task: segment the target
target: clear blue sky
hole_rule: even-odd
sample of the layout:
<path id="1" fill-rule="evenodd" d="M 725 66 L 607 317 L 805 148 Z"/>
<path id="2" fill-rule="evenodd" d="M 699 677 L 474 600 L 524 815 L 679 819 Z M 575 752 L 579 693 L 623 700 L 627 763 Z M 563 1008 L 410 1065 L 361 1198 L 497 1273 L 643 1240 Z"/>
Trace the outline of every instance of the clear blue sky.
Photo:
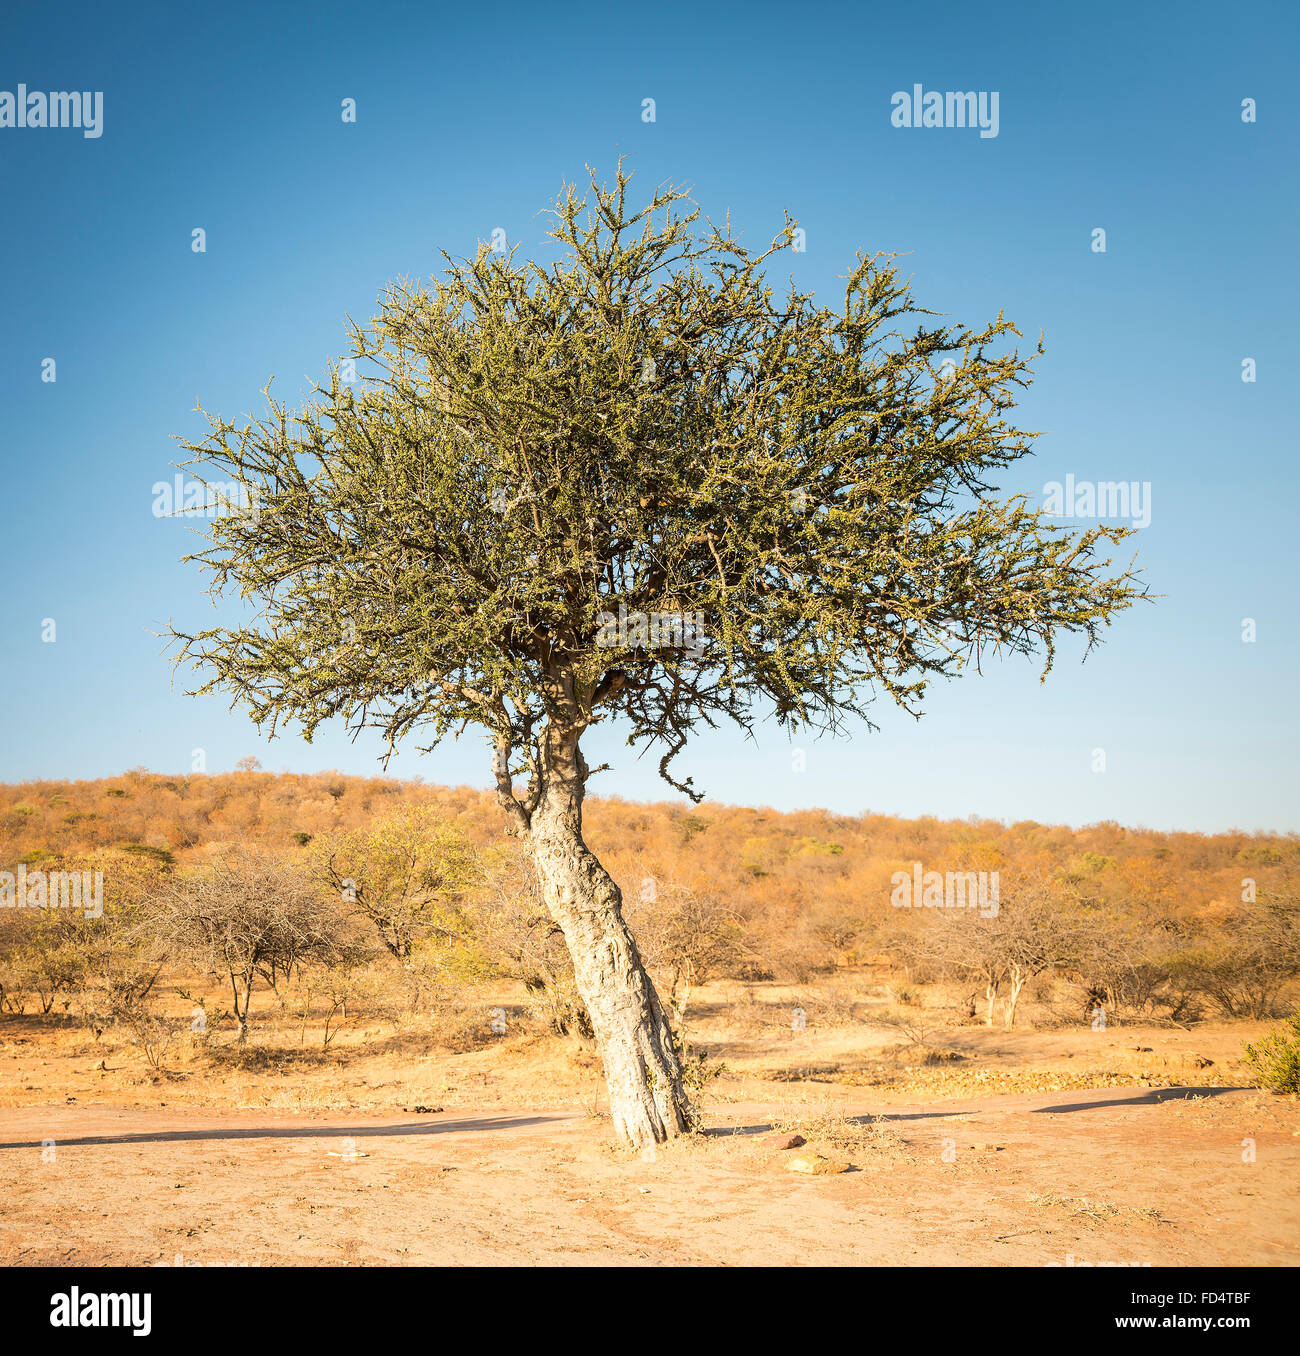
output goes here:
<path id="1" fill-rule="evenodd" d="M 1047 432 L 1009 486 L 1038 495 L 1049 480 L 1151 482 L 1152 524 L 1133 539 L 1159 602 L 1124 616 L 1084 666 L 1067 652 L 1044 687 L 1033 664 L 1013 660 L 936 690 L 920 724 L 880 705 L 881 733 L 810 745 L 803 773 L 774 726 L 754 745 L 729 734 L 703 738 L 681 762 L 714 797 L 733 802 L 1083 823 L 1106 819 L 1165 828 L 1299 829 L 1296 618 L 1297 110 L 1294 83 L 1300 9 L 1293 4 L 1041 4 L 269 5 L 10 5 L 0 20 L 0 90 L 103 90 L 104 133 L 0 127 L 0 447 L 3 541 L 0 779 L 102 776 L 136 765 L 180 773 L 200 746 L 214 772 L 251 753 L 272 769 L 376 771 L 376 740 L 265 741 L 220 699 L 186 699 L 154 633 L 210 616 L 198 572 L 177 562 L 194 541 L 183 522 L 154 518 L 151 485 L 172 475 L 173 434 L 199 432 L 195 403 L 232 416 L 256 410 L 267 377 L 292 396 L 343 346 L 343 317 L 366 318 L 387 279 L 430 272 L 500 226 L 529 252 L 545 230 L 537 214 L 563 181 L 627 155 L 642 182 L 690 182 L 703 209 L 766 241 L 788 208 L 808 231 L 797 279 L 831 296 L 856 249 L 905 251 L 919 301 L 972 324 L 1005 313 L 1047 348 L 1022 423 Z M 999 92 L 1000 132 L 890 126 L 892 93 L 923 88 Z M 487 784 L 487 749 L 473 737 L 428 757 L 402 756 L 390 770 L 436 782 Z M 594 750 L 617 763 L 591 789 L 645 799 L 668 789 L 612 735 Z M 342 99 L 357 100 L 357 124 L 340 121 Z M 1242 99 L 1257 100 L 1258 122 L 1242 123 Z M 1256 643 L 1241 642 L 1244 617 L 1256 619 Z M 194 228 L 206 230 L 207 253 L 191 252 Z"/>

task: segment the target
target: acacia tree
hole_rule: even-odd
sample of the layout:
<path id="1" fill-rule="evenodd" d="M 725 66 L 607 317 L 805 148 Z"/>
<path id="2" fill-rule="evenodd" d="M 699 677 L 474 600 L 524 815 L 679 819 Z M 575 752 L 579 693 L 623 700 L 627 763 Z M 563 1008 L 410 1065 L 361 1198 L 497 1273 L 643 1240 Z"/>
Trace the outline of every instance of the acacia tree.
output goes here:
<path id="1" fill-rule="evenodd" d="M 614 184 L 559 194 L 546 259 L 528 263 L 481 245 L 473 260 L 451 260 L 433 285 L 392 284 L 369 328 L 350 325 L 351 353 L 292 411 L 268 392 L 268 415 L 238 424 L 212 416 L 206 438 L 183 445 L 255 507 L 213 520 L 205 562 L 214 594 L 256 601 L 258 611 L 239 624 L 177 636 L 180 656 L 204 668 L 202 692 L 224 690 L 272 734 L 287 719 L 311 733 L 331 717 L 430 749 L 446 734 L 477 724 L 492 742 L 496 791 L 511 831 L 528 842 L 602 1052 L 615 1128 L 633 1144 L 662 1140 L 691 1126 L 673 1034 L 622 915 L 620 889 L 583 841 L 584 732 L 603 718 L 626 720 L 629 745 L 659 747 L 661 775 L 677 790 L 700 796 L 671 766 L 693 729 L 728 719 L 747 731 L 760 719 L 835 733 L 881 692 L 916 715 L 928 682 L 993 651 L 1052 653 L 1059 633 L 1080 632 L 1092 643 L 1108 620 L 1143 591 L 1130 570 L 1113 570 L 1098 548 L 1123 534 L 1102 526 L 1077 534 L 1047 524 L 1020 497 L 996 498 L 989 477 L 1030 451 L 1032 437 L 1006 420 L 1031 363 L 1007 346 L 1016 329 L 1001 317 L 980 329 L 931 322 L 887 258 L 858 256 L 839 305 L 827 308 L 792 283 L 779 294 L 767 274 L 797 238 L 789 217 L 768 248 L 756 251 L 700 217 L 683 191 L 665 185 L 634 211 L 621 164 Z"/>

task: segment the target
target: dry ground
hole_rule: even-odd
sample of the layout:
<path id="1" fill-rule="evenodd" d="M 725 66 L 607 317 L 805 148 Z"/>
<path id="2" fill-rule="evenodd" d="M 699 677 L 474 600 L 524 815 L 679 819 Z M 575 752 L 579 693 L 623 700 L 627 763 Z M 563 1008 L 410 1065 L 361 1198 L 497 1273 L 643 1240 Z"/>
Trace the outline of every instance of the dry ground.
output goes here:
<path id="1" fill-rule="evenodd" d="M 1260 1025 L 1000 1031 L 962 1025 L 925 1034 L 931 1056 L 898 1035 L 794 992 L 703 991 L 691 1017 L 691 1038 L 725 1066 L 700 1097 L 707 1132 L 643 1157 L 610 1148 L 594 1054 L 576 1043 L 518 1033 L 454 1054 L 436 1050 L 417 1027 L 349 1028 L 326 1053 L 269 1036 L 239 1057 L 224 1035 L 209 1049 L 174 1049 L 154 1073 L 133 1048 L 33 1018 L 0 1021 L 0 1264 L 450 1264 L 627 1264 L 1297 1265 L 1300 1261 L 1300 1106 L 1249 1087 L 1239 1050 Z M 801 1129 L 811 1147 L 854 1166 L 842 1176 L 795 1176 L 761 1135 L 773 1126 Z M 808 1002 L 808 1030 L 792 1031 L 783 1015 L 794 1001 Z"/>

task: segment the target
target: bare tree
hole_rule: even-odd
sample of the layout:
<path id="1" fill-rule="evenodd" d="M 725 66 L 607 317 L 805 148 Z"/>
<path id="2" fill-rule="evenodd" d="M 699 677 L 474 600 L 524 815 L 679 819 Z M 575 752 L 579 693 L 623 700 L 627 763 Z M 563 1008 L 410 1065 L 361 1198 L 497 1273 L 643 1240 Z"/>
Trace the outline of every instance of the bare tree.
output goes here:
<path id="1" fill-rule="evenodd" d="M 629 910 L 629 917 L 635 923 L 647 964 L 667 975 L 669 1001 L 679 1021 L 684 1019 L 692 991 L 741 957 L 744 930 L 737 912 L 724 904 L 715 894 L 676 884 L 656 885 L 652 902 L 645 901 Z"/>
<path id="2" fill-rule="evenodd" d="M 986 1025 L 993 1026 L 997 1002 L 1002 998 L 1004 1026 L 1013 1027 L 1019 1002 L 1026 985 L 1038 975 L 1059 967 L 1075 965 L 1087 941 L 1088 929 L 1070 897 L 1059 887 L 1041 879 L 1025 879 L 1001 889 L 1001 899 L 996 916 L 984 917 L 975 909 L 939 907 L 926 912 L 923 924 L 908 943 L 914 954 L 984 988 Z"/>
<path id="3" fill-rule="evenodd" d="M 230 983 L 239 1043 L 247 1040 L 249 1010 L 255 982 L 259 977 L 273 989 L 281 979 L 310 964 L 331 965 L 345 960 L 353 952 L 343 911 L 298 864 L 287 862 L 267 853 L 247 849 L 229 852 L 206 866 L 172 876 L 161 887 L 150 906 L 148 926 L 162 953 L 182 959 Z"/>

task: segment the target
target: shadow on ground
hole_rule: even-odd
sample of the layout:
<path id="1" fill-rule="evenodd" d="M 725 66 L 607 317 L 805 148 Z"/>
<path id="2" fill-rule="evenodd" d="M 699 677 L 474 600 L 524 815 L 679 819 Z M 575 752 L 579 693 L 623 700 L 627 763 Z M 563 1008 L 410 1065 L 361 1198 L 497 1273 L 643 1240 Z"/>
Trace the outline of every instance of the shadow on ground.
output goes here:
<path id="1" fill-rule="evenodd" d="M 1166 1101 L 1216 1096 L 1250 1091 L 1241 1087 L 1190 1086 L 1192 1087 L 1151 1089 L 1134 1096 L 1119 1098 L 1098 1097 L 1092 1100 L 1077 1100 L 1070 1103 L 1023 1109 L 1028 1114 L 1063 1114 L 1130 1106 L 1157 1105 Z M 960 1106 L 928 1111 L 890 1113 L 845 1117 L 850 1124 L 891 1124 L 897 1122 L 939 1119 L 973 1114 Z M 772 1123 L 746 1126 L 707 1128 L 704 1135 L 718 1137 L 767 1133 L 776 1129 Z M 986 1113 L 1001 1110 L 995 1106 L 983 1106 L 980 1111 Z"/>
<path id="2" fill-rule="evenodd" d="M 260 1139 L 357 1138 L 424 1135 L 472 1131 L 506 1130 L 570 1119 L 569 1117 L 539 1115 L 524 1117 L 489 1117 L 437 1122 L 407 1122 L 391 1125 L 348 1126 L 238 1127 L 97 1135 L 57 1139 L 59 1148 L 140 1143 L 155 1143 Z M 42 1140 L 0 1143 L 0 1150 L 42 1148 Z"/>

